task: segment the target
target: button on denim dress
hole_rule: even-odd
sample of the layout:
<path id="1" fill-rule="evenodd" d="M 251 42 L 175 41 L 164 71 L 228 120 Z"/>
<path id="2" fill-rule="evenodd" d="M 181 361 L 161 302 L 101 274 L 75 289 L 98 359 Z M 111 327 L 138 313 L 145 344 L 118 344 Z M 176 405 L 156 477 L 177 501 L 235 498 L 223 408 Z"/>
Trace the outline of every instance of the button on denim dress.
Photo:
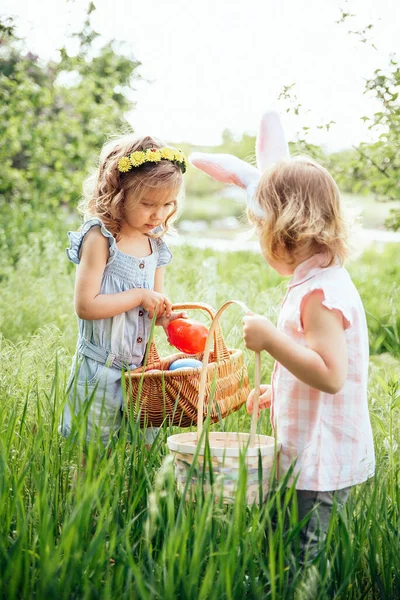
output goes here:
<path id="1" fill-rule="evenodd" d="M 110 435 L 120 427 L 123 410 L 123 401 L 121 385 L 121 368 L 137 368 L 142 364 L 151 327 L 151 320 L 143 307 L 139 306 L 110 318 L 95 320 L 85 320 L 78 318 L 79 332 L 76 352 L 68 385 L 69 400 L 66 405 L 59 431 L 66 436 L 70 434 L 73 415 L 79 413 L 85 403 L 89 402 L 87 429 L 87 439 L 91 438 L 95 430 L 99 431 L 102 442 L 107 443 Z M 103 274 L 100 294 L 113 294 L 134 288 L 153 289 L 156 269 L 170 263 L 172 255 L 165 242 L 160 238 L 149 238 L 151 255 L 140 258 L 123 253 L 117 247 L 116 240 L 98 218 L 92 218 L 84 223 L 79 232 L 68 232 L 71 247 L 66 250 L 68 258 L 75 264 L 80 264 L 79 255 L 83 240 L 92 227 L 99 227 L 102 234 L 109 241 L 109 257 Z"/>

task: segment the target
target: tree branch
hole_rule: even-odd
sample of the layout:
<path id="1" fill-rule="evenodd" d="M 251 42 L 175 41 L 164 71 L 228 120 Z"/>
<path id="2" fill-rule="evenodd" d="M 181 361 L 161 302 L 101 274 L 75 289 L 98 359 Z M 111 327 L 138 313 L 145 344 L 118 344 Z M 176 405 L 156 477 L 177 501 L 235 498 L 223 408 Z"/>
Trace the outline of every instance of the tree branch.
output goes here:
<path id="1" fill-rule="evenodd" d="M 358 147 L 353 145 L 353 148 L 364 158 L 370 161 L 372 165 L 376 167 L 385 177 L 390 178 L 390 175 L 385 171 L 387 170 L 383 168 L 378 165 L 371 157 L 366 154 Z"/>

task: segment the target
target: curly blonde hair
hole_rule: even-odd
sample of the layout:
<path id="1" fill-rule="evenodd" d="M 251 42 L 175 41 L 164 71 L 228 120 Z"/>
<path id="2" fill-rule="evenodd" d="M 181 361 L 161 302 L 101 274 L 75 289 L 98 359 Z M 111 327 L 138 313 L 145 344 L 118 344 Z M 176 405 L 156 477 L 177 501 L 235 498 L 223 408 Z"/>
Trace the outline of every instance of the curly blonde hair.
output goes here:
<path id="1" fill-rule="evenodd" d="M 349 252 L 347 226 L 342 213 L 339 190 L 333 178 L 325 168 L 310 159 L 297 157 L 278 161 L 264 173 L 257 188 L 256 197 L 266 216 L 265 219 L 260 219 L 248 210 L 248 218 L 256 227 L 263 253 L 269 258 L 283 260 L 289 264 L 294 264 L 298 255 L 321 252 L 327 255 L 326 267 L 338 260 L 342 265 Z"/>
<path id="2" fill-rule="evenodd" d="M 121 158 L 139 150 L 165 147 L 164 143 L 157 139 L 149 136 L 138 137 L 132 134 L 127 134 L 105 144 L 102 149 L 97 170 L 85 180 L 83 188 L 83 198 L 79 205 L 80 212 L 84 214 L 85 219 L 92 217 L 99 217 L 106 227 L 117 239 L 124 216 L 124 210 L 125 200 L 128 192 L 134 194 L 138 204 L 149 189 L 155 189 L 165 192 L 166 197 L 177 197 L 182 191 L 183 186 L 182 171 L 178 165 L 170 161 L 164 160 L 157 163 L 146 163 L 126 173 L 121 173 L 118 168 L 118 163 Z M 166 233 L 177 216 L 178 202 L 162 225 L 162 230 L 158 233 L 151 233 L 149 237 L 160 237 Z"/>

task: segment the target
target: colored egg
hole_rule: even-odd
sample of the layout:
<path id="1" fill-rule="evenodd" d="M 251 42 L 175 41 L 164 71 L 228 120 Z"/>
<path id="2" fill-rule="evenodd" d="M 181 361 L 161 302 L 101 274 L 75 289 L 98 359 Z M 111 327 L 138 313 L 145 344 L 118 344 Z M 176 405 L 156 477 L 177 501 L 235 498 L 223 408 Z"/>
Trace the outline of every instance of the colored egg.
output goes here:
<path id="1" fill-rule="evenodd" d="M 185 354 L 196 354 L 204 351 L 208 333 L 207 327 L 200 322 L 192 319 L 184 318 L 177 318 L 170 322 L 167 328 L 169 343 Z"/>
<path id="2" fill-rule="evenodd" d="M 184 359 L 179 359 L 175 361 L 169 366 L 169 370 L 187 369 L 192 368 L 201 368 L 203 363 L 199 360 L 191 358 L 182 358 Z"/>

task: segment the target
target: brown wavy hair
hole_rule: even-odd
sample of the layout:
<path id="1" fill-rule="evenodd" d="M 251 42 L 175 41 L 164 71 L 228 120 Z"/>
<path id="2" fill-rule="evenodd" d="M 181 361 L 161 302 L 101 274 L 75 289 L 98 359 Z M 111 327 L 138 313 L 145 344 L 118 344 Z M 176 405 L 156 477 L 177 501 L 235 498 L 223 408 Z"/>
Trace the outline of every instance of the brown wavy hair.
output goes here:
<path id="1" fill-rule="evenodd" d="M 166 197 L 179 197 L 183 189 L 182 171 L 178 165 L 168 160 L 162 160 L 157 163 L 146 163 L 125 173 L 118 172 L 118 163 L 121 158 L 139 150 L 165 147 L 164 143 L 157 139 L 149 136 L 138 137 L 132 134 L 126 134 L 105 144 L 102 149 L 97 170 L 85 180 L 83 188 L 83 197 L 79 205 L 80 212 L 84 214 L 85 219 L 97 216 L 117 239 L 123 219 L 125 199 L 128 192 L 134 192 L 138 205 L 148 189 L 158 189 L 161 193 L 165 191 Z M 151 237 L 160 237 L 166 233 L 177 216 L 178 205 L 176 201 L 175 207 L 162 225 L 162 232 L 149 234 Z"/>
<path id="2" fill-rule="evenodd" d="M 333 178 L 325 168 L 310 159 L 296 157 L 279 161 L 263 174 L 256 192 L 256 198 L 266 215 L 265 220 L 258 218 L 248 210 L 249 221 L 255 224 L 263 253 L 268 257 L 292 264 L 296 262 L 296 256 L 302 254 L 325 253 L 327 257 L 326 267 L 338 260 L 342 264 L 349 254 L 348 237 L 348 229 L 342 212 L 339 190 Z"/>

